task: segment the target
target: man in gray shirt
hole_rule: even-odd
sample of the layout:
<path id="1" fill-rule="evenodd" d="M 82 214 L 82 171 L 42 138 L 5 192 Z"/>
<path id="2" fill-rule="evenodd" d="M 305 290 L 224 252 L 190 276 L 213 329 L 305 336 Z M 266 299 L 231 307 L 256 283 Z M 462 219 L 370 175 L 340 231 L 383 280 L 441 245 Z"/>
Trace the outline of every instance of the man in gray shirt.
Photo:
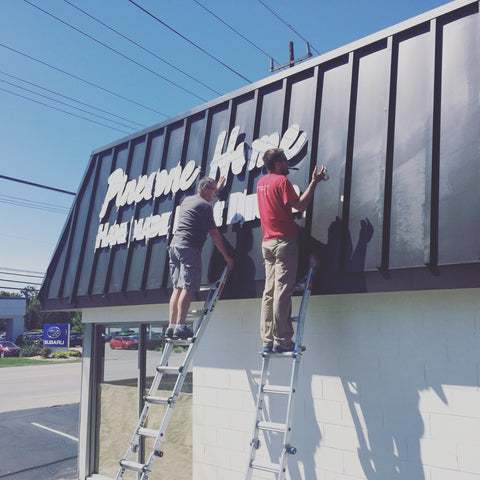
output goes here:
<path id="1" fill-rule="evenodd" d="M 201 251 L 209 233 L 214 243 L 224 257 L 229 269 L 233 268 L 233 259 L 229 256 L 221 236 L 216 227 L 213 215 L 213 209 L 211 204 L 225 179 L 221 178 L 217 184 L 213 178 L 205 177 L 199 181 L 197 194 L 186 198 L 177 210 L 178 218 L 173 238 L 169 247 L 170 265 L 170 272 L 173 284 L 173 291 L 170 299 L 169 310 L 169 326 L 166 333 L 167 337 L 184 339 L 194 336 L 191 328 L 186 325 L 186 317 L 189 310 L 193 293 L 199 291 L 201 279 Z"/>

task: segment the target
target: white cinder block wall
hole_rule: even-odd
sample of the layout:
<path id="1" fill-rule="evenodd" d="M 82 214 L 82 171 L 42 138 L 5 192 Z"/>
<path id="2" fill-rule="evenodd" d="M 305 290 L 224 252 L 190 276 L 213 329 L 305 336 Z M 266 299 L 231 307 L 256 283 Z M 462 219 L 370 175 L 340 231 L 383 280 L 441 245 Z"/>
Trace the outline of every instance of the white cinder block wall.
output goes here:
<path id="1" fill-rule="evenodd" d="M 480 479 L 480 400 L 479 377 L 480 353 L 480 290 L 461 290 L 320 296 L 311 297 L 304 339 L 307 349 L 303 358 L 297 395 L 292 443 L 299 452 L 289 460 L 289 479 L 306 480 L 467 480 Z M 195 359 L 194 384 L 193 468 L 195 480 L 243 480 L 248 459 L 261 361 L 258 331 L 260 300 L 219 301 Z M 278 404 L 266 405 L 267 412 L 275 415 Z M 254 478 L 274 479 L 272 474 L 256 474 Z M 271 448 L 272 461 L 277 461 L 278 448 Z M 263 444 L 268 455 L 270 446 L 268 437 Z M 291 362 L 279 360 L 285 368 Z"/>

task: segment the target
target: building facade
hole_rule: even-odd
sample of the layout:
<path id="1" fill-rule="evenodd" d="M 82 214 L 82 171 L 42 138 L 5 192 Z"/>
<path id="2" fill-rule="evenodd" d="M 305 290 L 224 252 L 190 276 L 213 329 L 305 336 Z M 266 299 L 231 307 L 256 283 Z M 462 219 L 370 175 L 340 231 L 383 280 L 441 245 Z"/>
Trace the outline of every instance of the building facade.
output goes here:
<path id="1" fill-rule="evenodd" d="M 128 444 L 156 358 L 146 347 L 148 337 L 168 319 L 169 282 L 167 248 L 178 204 L 193 191 L 201 175 L 226 176 L 226 185 L 214 207 L 216 223 L 236 262 L 193 367 L 193 396 L 186 395 L 183 419 L 193 415 L 190 445 L 186 426 L 176 425 L 187 437 L 172 439 L 173 451 L 157 462 L 167 469 L 168 457 L 182 455 L 185 479 L 243 479 L 247 463 L 261 359 L 258 326 L 264 275 L 261 252 L 261 231 L 255 197 L 256 185 L 262 174 L 261 153 L 274 145 L 285 149 L 293 170 L 289 177 L 299 190 L 305 189 L 315 164 L 326 164 L 330 179 L 318 186 L 311 209 L 296 219 L 302 248 L 298 276 L 305 276 L 310 254 L 320 263 L 309 307 L 305 335 L 308 348 L 303 358 L 293 437 L 299 453 L 288 462 L 291 479 L 480 479 L 476 448 L 480 442 L 480 396 L 479 385 L 480 345 L 479 182 L 480 82 L 479 2 L 457 1 L 282 72 L 94 151 L 40 293 L 44 309 L 82 309 L 85 326 L 79 466 L 81 480 L 98 475 L 110 476 Z M 140 349 L 120 358 L 105 348 L 104 332 L 127 329 L 139 333 Z M 210 242 L 202 253 L 204 281 L 218 277 L 224 265 Z M 126 368 L 116 372 L 119 360 Z"/>

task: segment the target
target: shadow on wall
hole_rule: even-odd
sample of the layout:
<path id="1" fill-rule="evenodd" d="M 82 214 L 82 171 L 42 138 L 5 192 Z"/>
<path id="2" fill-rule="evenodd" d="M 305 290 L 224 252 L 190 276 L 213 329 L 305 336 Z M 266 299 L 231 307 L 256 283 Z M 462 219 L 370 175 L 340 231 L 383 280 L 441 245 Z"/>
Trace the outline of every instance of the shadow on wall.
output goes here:
<path id="1" fill-rule="evenodd" d="M 374 228 L 368 218 L 362 219 L 360 223 L 360 230 L 357 244 L 354 249 L 350 232 L 347 230 L 344 262 L 342 266 L 342 220 L 337 216 L 328 229 L 328 241 L 326 245 L 307 234 L 304 228 L 298 228 L 300 247 L 298 277 L 301 278 L 305 276 L 312 260 L 319 266 L 316 272 L 312 294 L 351 293 L 366 292 L 364 271 L 367 247 L 374 234 Z"/>
<path id="2" fill-rule="evenodd" d="M 248 224 L 235 224 L 232 229 L 236 236 L 236 244 L 235 249 L 223 235 L 222 237 L 228 251 L 234 260 L 234 267 L 230 273 L 226 284 L 222 294 L 222 299 L 241 298 L 253 298 L 257 297 L 255 277 L 256 273 L 255 263 L 251 257 L 250 254 L 254 245 L 252 228 L 255 228 Z M 209 281 L 214 282 L 220 277 L 225 267 L 225 262 L 222 255 L 217 248 L 213 248 L 208 275 Z"/>
<path id="3" fill-rule="evenodd" d="M 355 479 L 380 480 L 423 480 L 430 478 L 429 467 L 460 469 L 462 461 L 479 472 L 478 461 L 472 457 L 473 450 L 467 446 L 473 437 L 466 422 L 475 424 L 480 415 L 478 407 L 478 388 L 477 369 L 480 362 L 479 336 L 475 323 L 475 312 L 479 309 L 478 301 L 473 302 L 474 291 L 467 294 L 470 299 L 466 301 L 453 292 L 418 293 L 413 301 L 406 295 L 384 297 L 379 309 L 373 299 L 360 301 L 358 311 L 339 311 L 327 316 L 316 325 L 307 325 L 308 349 L 304 357 L 305 398 L 297 413 L 303 419 L 294 426 L 302 429 L 306 439 L 318 438 L 318 442 L 303 442 L 299 448 L 308 450 L 307 464 L 317 464 L 321 470 L 322 449 L 343 451 L 351 467 L 358 455 L 358 466 L 348 473 Z M 302 478 L 291 468 L 299 468 L 290 462 L 291 478 Z M 318 378 L 324 378 L 321 395 L 318 389 Z M 472 391 L 459 390 L 458 386 L 471 387 Z M 317 376 L 317 388 L 311 381 Z M 322 435 L 318 433 L 316 423 L 320 425 Z M 310 349 L 315 358 L 309 357 Z M 314 474 L 305 478 L 317 478 Z"/>
<path id="4" fill-rule="evenodd" d="M 472 419 L 480 419 L 478 404 L 478 370 L 480 363 L 480 335 L 476 323 L 480 306 L 476 291 L 427 291 L 329 297 L 327 310 L 324 306 L 325 296 L 312 296 L 303 339 L 307 349 L 303 358 L 297 393 L 292 442 L 299 452 L 289 459 L 289 478 L 312 480 L 318 478 L 327 470 L 359 480 L 425 480 L 430 477 L 430 468 L 461 470 L 457 464 L 459 456 L 474 456 L 473 449 L 461 449 L 473 438 L 463 426 Z M 307 239 L 303 230 L 299 275 L 304 274 L 309 264 L 305 241 L 321 261 L 319 277 L 315 285 L 317 291 L 365 291 L 362 275 L 357 275 L 349 284 L 341 274 L 332 277 L 332 272 L 339 272 L 341 222 L 338 218 L 330 225 L 327 245 L 312 238 Z M 262 345 L 258 337 L 256 342 L 245 341 L 236 349 L 237 341 L 251 339 L 251 321 L 248 317 L 245 321 L 249 328 L 223 346 L 221 369 L 245 370 L 253 400 L 257 395 L 261 358 L 257 355 Z M 368 245 L 374 234 L 373 228 L 368 219 L 363 219 L 357 244 L 353 245 L 349 235 L 345 246 L 345 271 L 362 273 Z M 253 274 L 253 264 L 248 254 L 253 249 L 251 232 L 240 229 L 237 233 L 236 265 L 244 268 L 238 279 L 246 285 Z M 271 436 L 263 441 L 269 455 L 274 462 L 280 451 Z M 276 412 L 282 410 L 275 402 L 265 406 L 267 417 L 275 421 Z M 203 366 L 219 368 L 219 359 L 204 357 Z M 472 457 L 469 461 L 479 469 L 478 460 Z M 459 387 L 472 387 L 473 392 L 464 392 Z M 233 326 L 227 322 L 219 327 L 226 329 Z M 452 460 L 445 453 L 454 452 Z M 282 378 L 290 376 L 283 370 Z M 448 416 L 448 426 L 443 423 Z"/>

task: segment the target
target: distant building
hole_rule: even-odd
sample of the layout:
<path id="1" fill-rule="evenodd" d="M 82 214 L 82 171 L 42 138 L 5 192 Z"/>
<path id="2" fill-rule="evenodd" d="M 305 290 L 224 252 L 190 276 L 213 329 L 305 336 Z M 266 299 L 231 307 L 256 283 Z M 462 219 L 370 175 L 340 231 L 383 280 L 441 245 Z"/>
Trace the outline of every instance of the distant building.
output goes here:
<path id="1" fill-rule="evenodd" d="M 26 307 L 26 299 L 22 297 L 17 298 L 13 297 L 0 297 L 0 319 L 7 319 L 6 340 L 15 342 L 16 338 L 24 332 L 24 319 Z"/>

